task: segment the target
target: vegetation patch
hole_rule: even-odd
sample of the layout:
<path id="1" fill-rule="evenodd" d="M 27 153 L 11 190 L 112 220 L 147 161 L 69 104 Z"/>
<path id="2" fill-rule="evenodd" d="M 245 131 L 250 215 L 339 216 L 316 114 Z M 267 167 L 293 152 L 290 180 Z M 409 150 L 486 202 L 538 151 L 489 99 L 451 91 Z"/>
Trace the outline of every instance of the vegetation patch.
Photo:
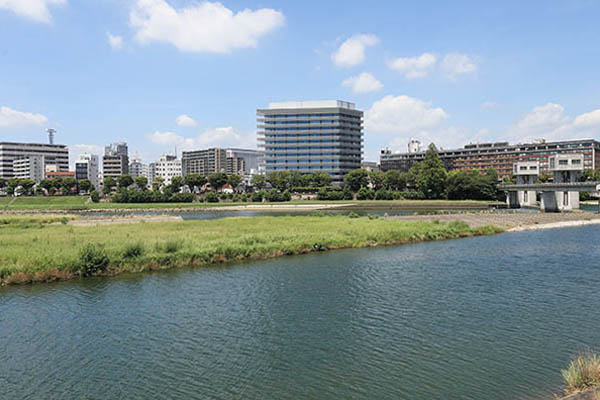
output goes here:
<path id="1" fill-rule="evenodd" d="M 575 357 L 570 363 L 567 369 L 561 371 L 566 384 L 565 393 L 567 395 L 579 392 L 598 387 L 600 387 L 600 357 L 596 354 L 590 352 L 586 352 Z"/>
<path id="2" fill-rule="evenodd" d="M 143 224 L 117 224 L 88 227 L 57 224 L 31 226 L 26 230 L 15 224 L 0 225 L 0 241 L 2 248 L 0 255 L 0 279 L 3 284 L 42 282 L 78 277 L 114 275 L 123 272 L 137 272 L 191 266 L 200 266 L 242 260 L 271 258 L 281 256 L 345 248 L 408 243 L 417 241 L 438 240 L 498 233 L 501 229 L 492 226 L 473 228 L 462 222 L 449 223 L 418 221 L 405 221 L 389 219 L 318 214 L 313 216 L 257 217 L 239 217 L 214 220 L 193 220 L 178 222 L 151 222 Z"/>

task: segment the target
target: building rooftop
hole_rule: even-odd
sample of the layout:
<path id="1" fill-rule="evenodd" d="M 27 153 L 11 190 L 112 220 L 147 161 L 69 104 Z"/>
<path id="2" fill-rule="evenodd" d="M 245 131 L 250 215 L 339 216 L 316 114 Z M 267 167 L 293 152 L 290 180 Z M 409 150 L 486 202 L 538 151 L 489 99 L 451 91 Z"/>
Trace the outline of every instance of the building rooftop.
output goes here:
<path id="1" fill-rule="evenodd" d="M 322 108 L 338 108 L 355 109 L 355 104 L 349 102 L 337 100 L 311 100 L 307 101 L 296 101 L 274 102 L 269 102 L 269 109 L 299 109 Z"/>

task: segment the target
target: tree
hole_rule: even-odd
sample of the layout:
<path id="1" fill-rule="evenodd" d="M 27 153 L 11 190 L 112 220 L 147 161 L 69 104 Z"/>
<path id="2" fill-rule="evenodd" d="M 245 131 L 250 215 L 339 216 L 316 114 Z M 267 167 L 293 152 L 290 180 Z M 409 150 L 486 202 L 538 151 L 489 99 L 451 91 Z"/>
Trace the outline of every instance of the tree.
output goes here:
<path id="1" fill-rule="evenodd" d="M 88 193 L 92 187 L 92 186 L 91 182 L 87 179 L 81 179 L 78 183 L 78 187 L 80 191 Z"/>
<path id="2" fill-rule="evenodd" d="M 206 184 L 207 183 L 207 179 L 203 176 L 198 174 L 189 174 L 184 177 L 184 182 L 189 188 L 192 192 L 196 192 L 200 190 L 200 188 Z"/>
<path id="3" fill-rule="evenodd" d="M 301 186 L 304 187 L 309 187 L 312 185 L 313 181 L 313 174 L 307 173 L 309 174 L 303 174 L 301 178 Z"/>
<path id="4" fill-rule="evenodd" d="M 407 175 L 399 172 L 398 170 L 389 170 L 384 173 L 383 180 L 383 185 L 386 189 L 396 191 L 401 191 L 405 189 L 407 185 Z"/>
<path id="5" fill-rule="evenodd" d="M 69 177 L 67 177 L 63 179 L 62 184 L 62 189 L 63 194 L 68 195 L 73 194 L 77 192 L 77 182 L 75 178 Z"/>
<path id="6" fill-rule="evenodd" d="M 63 178 L 59 177 L 58 177 L 51 179 L 52 183 L 52 184 L 55 190 L 61 190 L 61 193 L 65 193 L 63 191 L 64 184 L 63 186 Z"/>
<path id="7" fill-rule="evenodd" d="M 179 193 L 181 189 L 181 188 L 184 184 L 184 180 L 183 177 L 179 176 L 174 176 L 176 177 L 172 177 L 171 182 L 170 188 L 173 193 Z"/>
<path id="8" fill-rule="evenodd" d="M 143 191 L 147 190 L 148 183 L 148 179 L 147 178 L 142 176 L 139 176 L 134 179 L 135 183 L 138 188 Z"/>
<path id="9" fill-rule="evenodd" d="M 52 190 L 53 189 L 54 189 L 52 180 L 45 179 L 41 181 L 39 185 L 40 186 L 44 189 L 50 194 Z"/>
<path id="10" fill-rule="evenodd" d="M 252 186 L 258 188 L 256 189 L 261 190 L 265 187 L 266 181 L 265 175 L 255 175 L 251 178 L 250 182 Z"/>
<path id="11" fill-rule="evenodd" d="M 272 187 L 277 189 L 281 191 L 288 189 L 289 180 L 288 177 L 288 171 L 275 172 L 269 172 L 266 176 L 266 181 L 271 184 Z"/>
<path id="12" fill-rule="evenodd" d="M 32 189 L 35 185 L 35 181 L 31 179 L 27 178 L 28 179 L 20 179 L 18 180 L 18 184 L 21 188 L 21 193 L 24 195 L 31 195 L 32 193 Z"/>
<path id="13" fill-rule="evenodd" d="M 4 189 L 7 185 L 7 180 L 3 178 L 0 178 L 0 189 Z"/>
<path id="14" fill-rule="evenodd" d="M 370 171 L 368 172 L 369 176 L 369 180 L 374 190 L 378 190 L 383 187 L 384 178 L 384 174 L 380 171 Z"/>
<path id="15" fill-rule="evenodd" d="M 344 178 L 345 184 L 349 186 L 350 190 L 355 193 L 359 191 L 362 187 L 367 187 L 369 182 L 369 175 L 367 171 L 362 169 L 355 169 L 346 174 Z"/>
<path id="16" fill-rule="evenodd" d="M 112 189 L 116 186 L 116 182 L 114 178 L 110 177 L 106 177 L 104 180 L 102 190 L 103 194 L 107 195 L 111 193 Z"/>
<path id="17" fill-rule="evenodd" d="M 131 175 L 125 174 L 118 177 L 117 182 L 118 188 L 127 188 L 133 184 L 134 183 L 133 179 Z"/>
<path id="18" fill-rule="evenodd" d="M 299 187 L 302 186 L 302 174 L 298 171 L 288 171 L 287 178 L 287 189 L 291 189 L 295 187 Z"/>
<path id="19" fill-rule="evenodd" d="M 332 177 L 327 173 L 323 172 L 316 172 L 318 173 L 313 174 L 312 178 L 313 184 L 317 187 L 321 187 L 330 186 L 332 181 Z"/>
<path id="20" fill-rule="evenodd" d="M 164 181 L 163 177 L 159 176 L 156 176 L 154 179 L 152 186 L 153 191 L 155 192 L 159 192 L 164 182 Z"/>
<path id="21" fill-rule="evenodd" d="M 439 157 L 435 144 L 431 143 L 426 153 L 423 161 L 414 164 L 411 168 L 409 172 L 412 176 L 417 191 L 421 192 L 426 199 L 438 199 L 442 197 L 445 191 L 446 178 L 447 173 L 442 162 Z"/>
<path id="22" fill-rule="evenodd" d="M 93 190 L 92 190 L 90 194 L 90 199 L 91 197 L 92 202 L 97 203 L 99 202 L 100 198 L 100 196 L 97 190 L 95 189 Z"/>
<path id="23" fill-rule="evenodd" d="M 242 180 L 242 178 L 237 174 L 233 174 L 228 177 L 228 181 L 227 183 L 232 186 L 233 189 L 237 188 L 237 186 L 239 186 Z"/>
<path id="24" fill-rule="evenodd" d="M 228 179 L 227 175 L 224 173 L 214 173 L 209 175 L 208 180 L 212 188 L 216 190 L 219 190 L 227 183 Z"/>

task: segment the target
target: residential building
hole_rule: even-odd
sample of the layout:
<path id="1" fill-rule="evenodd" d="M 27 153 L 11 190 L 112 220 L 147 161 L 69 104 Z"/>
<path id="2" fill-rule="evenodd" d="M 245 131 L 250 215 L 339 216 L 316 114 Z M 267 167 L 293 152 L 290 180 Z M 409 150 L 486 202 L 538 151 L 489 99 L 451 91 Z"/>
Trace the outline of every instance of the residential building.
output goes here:
<path id="1" fill-rule="evenodd" d="M 44 164 L 53 164 L 57 165 L 60 171 L 68 171 L 69 167 L 69 152 L 66 145 L 62 145 L 35 143 L 0 142 L 0 178 L 10 179 L 14 177 L 14 169 L 13 161 L 17 159 L 22 159 L 31 156 L 41 156 L 44 160 Z"/>
<path id="2" fill-rule="evenodd" d="M 184 176 L 192 173 L 206 176 L 213 173 L 222 172 L 226 172 L 227 166 L 227 150 L 223 148 L 209 148 L 209 149 L 190 151 L 184 151 L 182 154 L 182 171 Z"/>
<path id="3" fill-rule="evenodd" d="M 138 177 L 144 177 L 150 180 L 150 168 L 148 164 L 143 163 L 141 159 L 137 156 L 132 158 L 129 167 L 129 173 L 134 179 Z"/>
<path id="4" fill-rule="evenodd" d="M 333 184 L 341 185 L 345 174 L 352 170 L 360 168 L 363 154 L 363 112 L 356 109 L 354 103 L 332 100 L 300 101 L 270 103 L 268 109 L 257 109 L 257 121 L 259 148 L 264 149 L 264 164 L 266 172 L 281 171 L 296 171 L 304 173 L 326 172 L 332 176 Z"/>
<path id="5" fill-rule="evenodd" d="M 514 163 L 530 161 L 539 163 L 539 172 L 546 174 L 550 172 L 549 163 L 550 156 L 557 154 L 583 154 L 583 165 L 584 169 L 600 168 L 600 142 L 592 139 L 559 141 L 550 142 L 540 139 L 532 143 L 512 144 L 506 142 L 469 144 L 459 149 L 439 149 L 438 154 L 447 170 L 469 170 L 476 169 L 482 172 L 491 167 L 495 169 L 500 177 L 511 175 Z M 402 153 L 393 153 L 388 149 L 382 149 L 380 155 L 380 166 L 383 171 L 394 169 L 407 173 L 413 163 L 424 160 L 425 150 Z"/>
<path id="6" fill-rule="evenodd" d="M 80 180 L 85 179 L 89 180 L 95 189 L 99 189 L 100 185 L 99 168 L 99 156 L 85 153 L 79 155 L 78 159 L 75 163 L 75 176 L 76 180 Z"/>
<path id="7" fill-rule="evenodd" d="M 102 164 L 103 180 L 108 177 L 117 178 L 122 175 L 129 173 L 129 167 L 128 148 L 126 143 L 122 142 L 117 142 L 105 147 L 105 152 Z"/>
<path id="8" fill-rule="evenodd" d="M 226 151 L 227 174 L 236 173 L 241 175 L 245 175 L 258 172 L 260 164 L 262 163 L 264 156 L 263 151 L 249 149 L 229 148 Z"/>
<path id="9" fill-rule="evenodd" d="M 14 178 L 23 179 L 31 179 L 37 183 L 40 183 L 45 177 L 45 165 L 44 156 L 34 155 L 24 157 L 13 160 L 13 174 Z"/>
<path id="10" fill-rule="evenodd" d="M 380 171 L 379 166 L 376 162 L 364 161 L 361 164 L 361 169 L 363 169 L 367 171 Z"/>
<path id="11" fill-rule="evenodd" d="M 52 169 L 48 170 L 46 170 L 45 175 L 45 179 L 47 179 L 51 180 L 57 178 L 63 178 L 61 179 L 68 178 L 75 178 L 75 172 L 73 171 L 56 171 Z"/>
<path id="12" fill-rule="evenodd" d="M 171 155 L 163 155 L 155 165 L 155 174 L 154 179 L 161 176 L 164 185 L 171 185 L 173 177 L 182 176 L 182 161 L 175 156 Z"/>

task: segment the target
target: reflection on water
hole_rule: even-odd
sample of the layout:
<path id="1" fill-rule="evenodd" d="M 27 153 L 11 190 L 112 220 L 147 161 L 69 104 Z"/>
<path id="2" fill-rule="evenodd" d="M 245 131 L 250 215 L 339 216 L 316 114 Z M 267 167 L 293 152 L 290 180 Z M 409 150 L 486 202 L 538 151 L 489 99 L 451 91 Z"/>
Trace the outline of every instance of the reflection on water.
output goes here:
<path id="1" fill-rule="evenodd" d="M 574 352 L 600 346 L 599 248 L 600 228 L 592 227 L 539 231 L 383 248 L 347 250 L 228 266 L 0 289 L 0 399 L 80 399 L 272 399 L 335 398 L 366 399 L 548 399 L 561 385 L 560 371 Z"/>

